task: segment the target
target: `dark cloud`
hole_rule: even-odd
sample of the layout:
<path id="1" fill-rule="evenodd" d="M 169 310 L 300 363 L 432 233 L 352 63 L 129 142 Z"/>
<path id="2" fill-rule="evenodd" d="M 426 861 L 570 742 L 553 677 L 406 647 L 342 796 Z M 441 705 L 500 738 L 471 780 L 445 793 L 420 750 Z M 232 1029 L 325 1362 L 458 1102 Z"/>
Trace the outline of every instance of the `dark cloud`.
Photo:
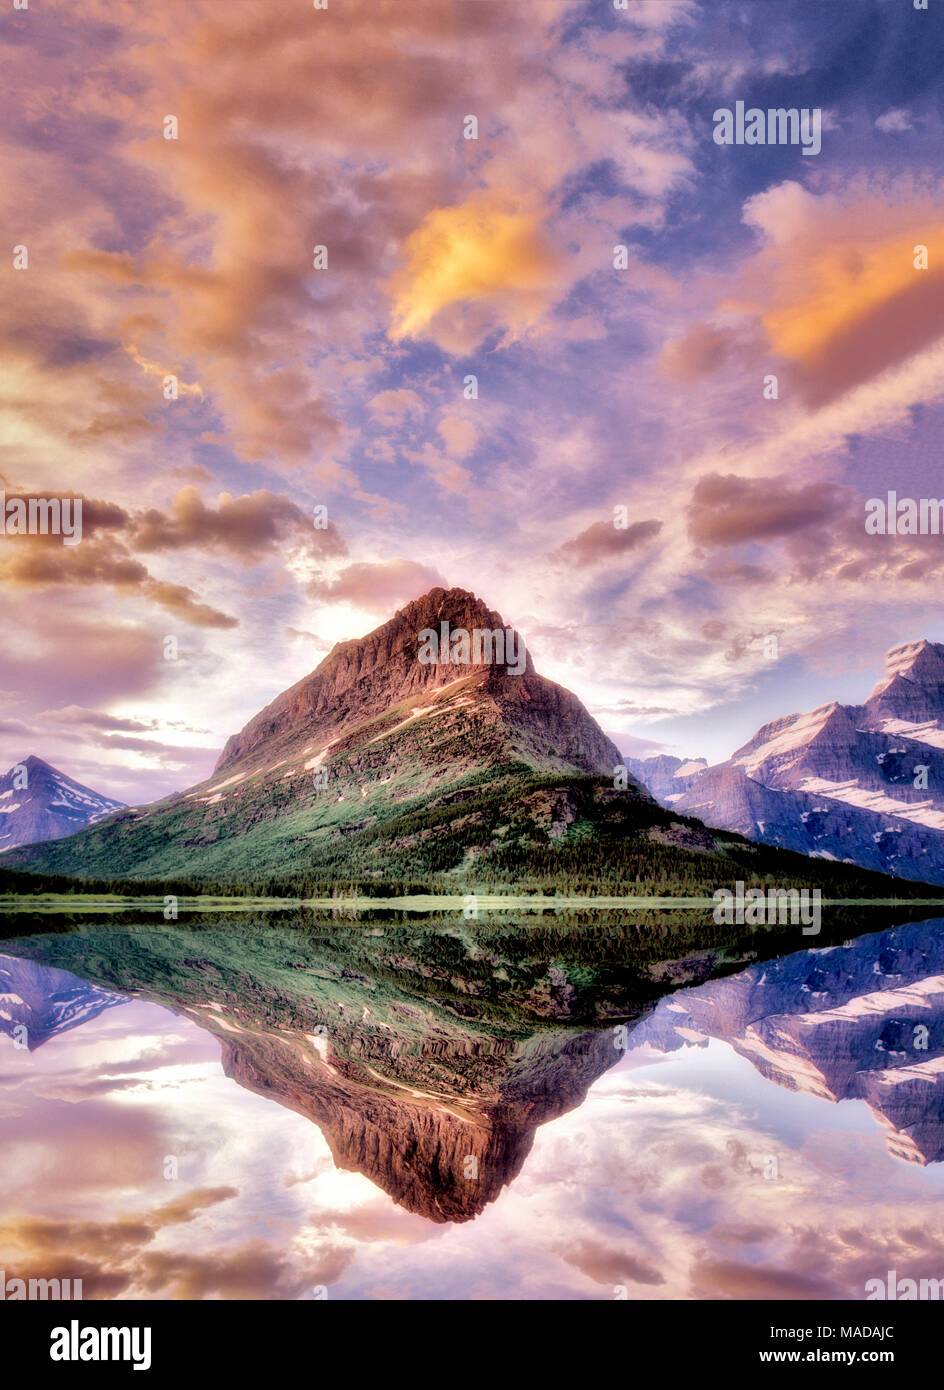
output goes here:
<path id="1" fill-rule="evenodd" d="M 623 529 L 617 528 L 612 521 L 601 521 L 594 523 L 570 541 L 561 546 L 555 555 L 577 565 L 588 565 L 601 560 L 622 556 L 635 550 L 653 539 L 662 529 L 663 523 L 655 518 L 632 523 Z"/>
<path id="2" fill-rule="evenodd" d="M 756 564 L 731 562 L 709 566 L 704 572 L 707 579 L 714 583 L 728 587 L 751 587 L 770 582 L 774 577 L 774 572 L 766 567 Z"/>
<path id="3" fill-rule="evenodd" d="M 347 554 L 347 547 L 337 527 L 330 520 L 324 529 L 315 529 L 313 513 L 307 513 L 288 497 L 263 490 L 235 498 L 225 493 L 220 495 L 216 509 L 205 505 L 196 486 L 190 485 L 177 492 L 169 514 L 153 508 L 134 516 L 131 525 L 131 541 L 135 550 L 147 553 L 188 547 L 219 548 L 245 559 L 257 560 L 289 540 L 305 540 L 315 555 L 334 556 Z"/>
<path id="4" fill-rule="evenodd" d="M 161 1226 L 166 1226 L 190 1222 L 206 1208 L 238 1196 L 238 1189 L 231 1186 L 195 1189 L 178 1197 L 156 1209 L 151 1213 L 149 1218 Z"/>
<path id="5" fill-rule="evenodd" d="M 149 1251 L 142 1255 L 136 1274 L 147 1294 L 196 1300 L 215 1296 L 232 1299 L 296 1299 L 320 1285 L 329 1287 L 340 1280 L 355 1254 L 355 1247 L 328 1247 L 319 1252 L 308 1269 L 301 1272 L 281 1249 L 259 1241 L 253 1241 L 238 1249 L 224 1253 L 192 1254 L 182 1251 Z"/>
<path id="6" fill-rule="evenodd" d="M 805 1270 L 743 1264 L 734 1261 L 704 1260 L 692 1270 L 692 1295 L 699 1298 L 744 1300 L 811 1299 L 828 1299 L 834 1295 L 834 1285 L 827 1280 Z"/>
<path id="7" fill-rule="evenodd" d="M 567 1248 L 565 1260 L 597 1283 L 610 1285 L 628 1282 L 651 1286 L 665 1284 L 665 1277 L 648 1262 L 635 1256 L 627 1250 L 604 1245 L 590 1240 L 585 1240 Z"/>
<path id="8" fill-rule="evenodd" d="M 694 487 L 688 508 L 689 534 L 694 542 L 711 546 L 732 546 L 795 536 L 803 531 L 821 530 L 838 517 L 850 515 L 848 491 L 829 481 L 793 487 L 787 478 L 751 478 L 732 475 L 709 474 L 702 477 Z"/>
<path id="9" fill-rule="evenodd" d="M 689 327 L 683 337 L 668 344 L 661 355 L 660 364 L 666 375 L 681 381 L 690 382 L 717 370 L 726 362 L 737 341 L 735 330 L 714 328 L 710 325 L 696 323 Z"/>
<path id="10" fill-rule="evenodd" d="M 70 705 L 57 709 L 47 710 L 40 713 L 35 717 L 59 724 L 95 729 L 128 732 L 144 732 L 156 728 L 155 722 L 120 717 L 75 705 Z"/>
<path id="11" fill-rule="evenodd" d="M 287 544 L 305 545 L 313 558 L 346 555 L 346 542 L 333 522 L 321 529 L 315 527 L 315 518 L 287 497 L 262 490 L 236 498 L 221 493 L 216 509 L 206 505 L 192 484 L 179 490 L 168 513 L 152 507 L 136 514 L 110 503 L 83 497 L 81 543 L 67 545 L 56 535 L 10 536 L 0 558 L 0 575 L 10 586 L 30 589 L 61 585 L 73 588 L 104 584 L 125 592 L 135 592 L 194 626 L 226 629 L 238 626 L 239 620 L 199 601 L 191 587 L 155 578 L 137 555 L 191 548 L 224 551 L 252 564 L 284 550 Z"/>

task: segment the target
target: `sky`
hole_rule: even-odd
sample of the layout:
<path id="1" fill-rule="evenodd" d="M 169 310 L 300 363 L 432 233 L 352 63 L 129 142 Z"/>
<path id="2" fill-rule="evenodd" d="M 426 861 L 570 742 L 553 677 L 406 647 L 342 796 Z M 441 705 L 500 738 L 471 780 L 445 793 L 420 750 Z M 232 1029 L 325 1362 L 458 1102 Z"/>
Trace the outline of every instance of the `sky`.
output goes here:
<path id="1" fill-rule="evenodd" d="M 866 535 L 864 502 L 872 496 L 938 497 L 944 386 L 944 26 L 938 1 L 710 0 L 427 0 L 108 0 L 35 0 L 0 17 L 0 59 L 9 96 L 0 136 L 8 247 L 0 284 L 0 485 L 8 497 L 82 497 L 83 537 L 0 536 L 4 621 L 0 755 L 6 766 L 33 752 L 102 792 L 133 803 L 157 798 L 208 776 L 226 737 L 322 659 L 336 641 L 362 635 L 435 585 L 470 588 L 523 633 L 538 670 L 574 690 L 621 747 L 723 759 L 765 721 L 833 699 L 862 700 L 880 675 L 885 648 L 923 636 L 944 641 L 939 605 L 944 537 Z M 821 148 L 716 143 L 714 113 L 737 104 L 821 111 Z"/>

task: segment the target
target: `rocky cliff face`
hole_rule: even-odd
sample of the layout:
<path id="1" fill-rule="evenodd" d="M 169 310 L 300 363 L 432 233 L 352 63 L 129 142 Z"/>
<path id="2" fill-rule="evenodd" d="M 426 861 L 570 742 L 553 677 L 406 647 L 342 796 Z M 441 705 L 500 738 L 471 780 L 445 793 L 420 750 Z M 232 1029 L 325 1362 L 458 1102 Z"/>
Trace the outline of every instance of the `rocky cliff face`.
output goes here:
<path id="1" fill-rule="evenodd" d="M 681 812 L 769 844 L 925 882 L 944 883 L 944 647 L 921 640 L 896 647 L 887 654 L 885 675 L 862 706 L 844 706 L 833 702 L 803 714 L 792 715 L 765 725 L 726 762 L 698 773 L 677 790 L 658 775 L 647 779 L 647 762 L 640 765 L 642 776 L 659 800 Z"/>
<path id="2" fill-rule="evenodd" d="M 696 779 L 709 766 L 704 758 L 684 760 L 670 755 L 662 754 L 643 759 L 628 757 L 624 758 L 627 769 L 634 778 L 648 788 L 655 798 L 664 804 L 671 804 L 673 798 L 677 798 L 689 789 Z"/>
<path id="3" fill-rule="evenodd" d="M 475 708 L 502 749 L 529 760 L 565 764 L 585 772 L 611 774 L 621 756 L 574 695 L 536 674 L 529 654 L 522 672 L 514 674 L 507 659 L 503 664 L 445 661 L 421 662 L 421 632 L 440 632 L 444 623 L 450 632 L 506 631 L 501 616 L 468 591 L 435 589 L 398 611 L 392 619 L 361 639 L 338 644 L 314 672 L 283 693 L 226 743 L 214 774 L 255 769 L 275 755 L 290 757 L 295 750 L 333 757 L 328 750 L 342 743 L 348 753 L 362 743 L 352 734 L 395 709 L 399 718 L 388 722 L 389 731 L 407 721 Z M 516 633 L 515 653 L 525 645 Z M 370 729 L 370 738 L 378 737 L 378 728 Z"/>
<path id="4" fill-rule="evenodd" d="M 68 777 L 32 754 L 0 778 L 0 852 L 16 847 L 69 836 L 123 808 L 122 803 L 103 796 Z"/>

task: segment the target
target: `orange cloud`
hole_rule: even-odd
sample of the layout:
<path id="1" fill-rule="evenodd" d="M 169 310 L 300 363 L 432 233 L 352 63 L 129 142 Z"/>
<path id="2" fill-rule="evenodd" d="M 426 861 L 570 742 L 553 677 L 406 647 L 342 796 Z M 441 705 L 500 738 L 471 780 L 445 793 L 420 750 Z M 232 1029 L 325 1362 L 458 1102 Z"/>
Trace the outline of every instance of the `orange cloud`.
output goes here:
<path id="1" fill-rule="evenodd" d="M 820 406 L 931 345 L 944 334 L 944 266 L 941 262 L 944 233 L 940 205 L 906 191 L 893 203 L 856 188 L 845 202 L 836 196 L 812 197 L 787 185 L 750 201 L 745 219 L 762 229 L 774 243 L 763 251 L 754 270 L 771 286 L 759 321 L 773 350 L 796 365 L 798 384 L 808 405 Z M 930 269 L 918 269 L 915 263 L 917 246 L 928 247 Z M 775 226 L 782 212 L 787 225 Z"/>
<path id="2" fill-rule="evenodd" d="M 769 352 L 770 371 L 780 371 L 808 407 L 819 408 L 926 350 L 944 335 L 944 221 L 939 203 L 908 184 L 880 194 L 867 184 L 856 184 L 840 192 L 818 196 L 789 181 L 748 200 L 743 220 L 762 234 L 766 243 L 745 267 L 739 293 L 715 305 L 721 314 L 738 316 L 737 327 L 696 322 L 664 349 L 659 362 L 668 376 L 691 382 L 733 361 L 746 365 Z M 929 269 L 918 268 L 916 251 L 927 247 Z"/>
<path id="3" fill-rule="evenodd" d="M 490 325 L 479 319 L 479 329 L 504 325 L 514 334 L 534 322 L 550 307 L 559 278 L 560 260 L 546 242 L 538 212 L 517 206 L 514 199 L 503 193 L 482 193 L 459 205 L 433 209 L 405 242 L 406 264 L 392 277 L 389 287 L 393 298 L 391 336 L 396 341 L 421 335 L 432 326 L 438 315 L 456 306 L 483 302 L 490 309 Z"/>
<path id="4" fill-rule="evenodd" d="M 439 422 L 438 431 L 446 446 L 448 454 L 454 458 L 465 458 L 474 450 L 478 437 L 478 431 L 473 421 L 454 414 L 448 414 Z"/>

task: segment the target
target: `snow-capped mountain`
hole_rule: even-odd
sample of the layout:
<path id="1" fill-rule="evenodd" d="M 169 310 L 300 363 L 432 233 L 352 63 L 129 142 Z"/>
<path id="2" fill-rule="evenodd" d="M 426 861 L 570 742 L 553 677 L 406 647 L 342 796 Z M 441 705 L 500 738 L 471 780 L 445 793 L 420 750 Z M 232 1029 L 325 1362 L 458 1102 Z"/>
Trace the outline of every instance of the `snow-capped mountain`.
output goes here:
<path id="1" fill-rule="evenodd" d="M 107 1009 L 128 1002 L 126 996 L 114 994 L 62 970 L 10 955 L 0 955 L 0 1033 L 19 1040 L 31 1052 L 54 1035 L 67 1031 L 93 1019 Z M 17 1028 L 26 1028 L 24 1033 L 16 1033 Z"/>
<path id="2" fill-rule="evenodd" d="M 624 757 L 623 761 L 632 775 L 644 784 L 657 800 L 666 804 L 689 788 L 699 774 L 707 769 L 708 765 L 704 757 L 684 760 L 667 754 L 659 754 L 643 759 Z"/>
<path id="3" fill-rule="evenodd" d="M 11 768 L 0 780 L 0 853 L 18 846 L 67 837 L 125 807 L 122 803 L 108 798 L 75 781 L 32 754 Z"/>
<path id="4" fill-rule="evenodd" d="M 759 841 L 821 857 L 846 861 L 914 880 L 944 883 L 944 646 L 923 640 L 898 645 L 886 654 L 884 675 L 861 707 L 831 703 L 766 724 L 726 762 L 697 772 L 667 779 L 661 766 L 649 769 L 650 760 L 630 765 L 660 802 L 715 827 L 731 829 Z"/>

